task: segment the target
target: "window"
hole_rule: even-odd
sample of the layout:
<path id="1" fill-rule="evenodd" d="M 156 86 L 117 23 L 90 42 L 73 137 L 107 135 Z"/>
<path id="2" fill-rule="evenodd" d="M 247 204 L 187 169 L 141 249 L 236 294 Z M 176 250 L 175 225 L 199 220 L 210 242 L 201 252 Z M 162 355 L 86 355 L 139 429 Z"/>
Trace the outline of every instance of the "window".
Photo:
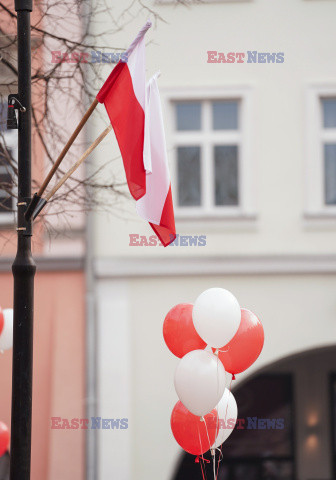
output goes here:
<path id="1" fill-rule="evenodd" d="M 0 103 L 0 224 L 5 224 L 13 222 L 14 220 L 13 212 L 15 207 L 15 203 L 13 195 L 15 192 L 13 178 L 13 170 L 9 158 L 11 157 L 15 159 L 17 158 L 17 149 L 16 144 L 17 138 L 17 134 L 16 130 L 7 130 L 6 126 L 7 116 L 7 103 Z"/>
<path id="2" fill-rule="evenodd" d="M 168 96 L 170 113 L 169 146 L 169 152 L 173 160 L 172 170 L 173 176 L 176 215 L 186 217 L 199 217 L 203 216 L 212 217 L 228 216 L 249 217 L 254 216 L 251 188 L 252 184 L 252 170 L 249 159 L 252 155 L 248 140 L 248 128 L 249 96 L 246 90 L 234 92 L 222 91 L 221 94 L 212 93 L 208 96 L 195 95 L 191 92 L 173 92 Z"/>
<path id="3" fill-rule="evenodd" d="M 309 89 L 308 98 L 307 125 L 307 173 L 308 185 L 306 199 L 306 206 L 308 215 L 336 216 L 336 85 L 335 88 L 328 87 L 314 88 Z"/>
<path id="4" fill-rule="evenodd" d="M 326 205 L 336 205 L 336 98 L 321 98 L 323 114 L 323 132 L 327 136 L 322 135 L 323 147 L 323 152 L 324 184 L 324 201 Z M 330 133 L 331 131 L 331 135 L 327 135 Z"/>

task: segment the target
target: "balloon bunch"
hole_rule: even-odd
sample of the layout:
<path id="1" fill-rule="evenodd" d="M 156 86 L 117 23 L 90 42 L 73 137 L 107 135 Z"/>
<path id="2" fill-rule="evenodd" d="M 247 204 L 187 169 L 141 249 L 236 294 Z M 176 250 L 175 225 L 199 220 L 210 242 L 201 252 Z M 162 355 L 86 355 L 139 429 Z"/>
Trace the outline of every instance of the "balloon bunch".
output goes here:
<path id="1" fill-rule="evenodd" d="M 2 310 L 0 306 L 0 353 L 13 347 L 13 309 L 8 309 Z"/>
<path id="2" fill-rule="evenodd" d="M 7 452 L 9 448 L 10 438 L 9 430 L 6 424 L 0 421 L 0 457 L 1 457 Z"/>
<path id="3" fill-rule="evenodd" d="M 176 404 L 171 415 L 171 428 L 176 441 L 187 452 L 197 456 L 196 461 L 209 449 L 213 452 L 227 439 L 233 430 L 237 419 L 237 405 L 230 388 L 226 388 L 226 372 L 230 373 L 233 380 L 236 374 L 241 373 L 254 363 L 262 349 L 264 341 L 263 327 L 255 314 L 248 310 L 240 308 L 238 301 L 230 291 L 220 288 L 212 288 L 203 292 L 196 300 L 195 304 L 179 304 L 171 309 L 164 320 L 163 331 L 164 340 L 172 353 L 181 359 L 176 369 L 174 383 L 179 400 Z"/>

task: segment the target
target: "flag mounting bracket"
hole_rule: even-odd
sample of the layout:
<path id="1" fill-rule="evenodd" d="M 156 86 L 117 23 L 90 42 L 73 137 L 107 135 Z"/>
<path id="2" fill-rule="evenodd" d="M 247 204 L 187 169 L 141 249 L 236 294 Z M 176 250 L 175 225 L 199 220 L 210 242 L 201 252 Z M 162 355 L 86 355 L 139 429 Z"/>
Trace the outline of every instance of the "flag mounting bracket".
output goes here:
<path id="1" fill-rule="evenodd" d="M 18 98 L 18 94 L 10 94 L 8 97 L 8 101 L 7 122 L 7 129 L 18 129 L 18 125 L 17 116 L 15 110 L 20 110 L 20 112 L 25 113 L 26 109 L 22 104 Z"/>

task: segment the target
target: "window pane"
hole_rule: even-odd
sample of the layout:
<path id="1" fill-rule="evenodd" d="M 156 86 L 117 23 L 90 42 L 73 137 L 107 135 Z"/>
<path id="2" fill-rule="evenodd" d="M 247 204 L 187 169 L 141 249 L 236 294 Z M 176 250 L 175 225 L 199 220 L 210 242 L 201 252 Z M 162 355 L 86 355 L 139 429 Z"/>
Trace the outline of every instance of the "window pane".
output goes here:
<path id="1" fill-rule="evenodd" d="M 7 130 L 7 102 L 1 102 L 0 100 L 0 132 Z"/>
<path id="2" fill-rule="evenodd" d="M 336 144 L 325 144 L 324 147 L 325 171 L 325 203 L 328 205 L 336 205 Z"/>
<path id="3" fill-rule="evenodd" d="M 200 147 L 194 146 L 189 147 L 178 147 L 177 151 L 178 165 L 178 200 L 179 206 L 199 206 L 201 203 L 200 170 Z"/>
<path id="4" fill-rule="evenodd" d="M 7 157 L 4 152 L 4 147 L 0 144 L 0 212 L 7 212 L 12 210 L 12 205 L 13 203 L 11 195 L 7 192 L 12 188 L 13 183 L 11 174 L 7 170 L 8 161 Z M 8 149 L 9 156 L 12 153 L 10 149 Z"/>
<path id="5" fill-rule="evenodd" d="M 11 187 L 12 183 L 12 179 L 11 175 L 7 172 L 1 173 L 1 169 L 0 172 L 0 186 L 5 187 L 6 189 Z M 1 188 L 0 191 L 1 193 Z"/>
<path id="6" fill-rule="evenodd" d="M 5 196 L 7 197 L 0 196 L 0 213 L 8 213 L 12 211 L 12 197 L 10 196 Z M 6 195 L 8 195 L 7 193 Z"/>
<path id="7" fill-rule="evenodd" d="M 201 103 L 197 102 L 182 102 L 180 103 L 176 103 L 176 118 L 177 130 L 183 131 L 190 130 L 201 130 Z"/>
<path id="8" fill-rule="evenodd" d="M 238 128 L 238 101 L 222 101 L 220 102 L 213 102 L 212 105 L 213 127 L 214 130 L 233 130 Z"/>
<path id="9" fill-rule="evenodd" d="M 12 179 L 10 174 L 8 173 L 0 173 L 0 212 L 7 212 L 12 210 L 12 198 L 7 189 L 12 187 Z"/>
<path id="10" fill-rule="evenodd" d="M 230 205 L 238 205 L 238 199 L 239 195 L 238 188 L 238 150 L 237 146 L 229 146 L 215 146 L 215 203 L 217 206 Z"/>
<path id="11" fill-rule="evenodd" d="M 246 462 L 247 463 L 236 463 L 233 468 L 233 475 L 231 476 L 232 480 L 261 480 L 260 477 L 260 473 L 258 464 L 254 464 Z"/>
<path id="12" fill-rule="evenodd" d="M 225 443 L 225 458 L 250 457 L 260 458 L 264 462 L 270 457 L 293 456 L 293 426 L 292 383 L 289 375 L 261 375 L 246 382 L 242 387 L 237 389 L 234 394 L 239 408 L 239 418 L 246 420 L 242 429 L 235 429 Z"/>
<path id="13" fill-rule="evenodd" d="M 336 98 L 325 98 L 327 99 L 322 99 L 323 111 L 323 122 L 324 128 L 336 128 Z"/>
<path id="14" fill-rule="evenodd" d="M 293 462 L 285 461 L 272 461 L 268 460 L 263 463 L 262 476 L 262 480 L 292 480 L 294 477 L 293 466 Z"/>

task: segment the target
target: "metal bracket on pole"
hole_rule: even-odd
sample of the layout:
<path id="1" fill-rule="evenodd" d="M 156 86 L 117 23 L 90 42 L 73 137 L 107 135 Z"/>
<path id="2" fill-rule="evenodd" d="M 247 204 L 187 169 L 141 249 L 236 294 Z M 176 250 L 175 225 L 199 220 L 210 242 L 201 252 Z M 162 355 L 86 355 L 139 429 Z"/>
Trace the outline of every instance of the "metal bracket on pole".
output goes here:
<path id="1" fill-rule="evenodd" d="M 22 235 L 31 237 L 32 235 L 32 220 L 27 221 L 25 217 L 25 213 L 27 206 L 30 202 L 31 198 L 25 198 L 23 199 L 17 203 L 18 210 L 18 231 L 22 232 Z"/>
<path id="2" fill-rule="evenodd" d="M 7 129 L 18 129 L 18 122 L 17 118 L 18 116 L 17 109 L 18 111 L 18 106 L 16 105 L 18 101 L 18 96 L 15 94 L 10 94 L 8 97 L 8 101 L 7 120 Z"/>

